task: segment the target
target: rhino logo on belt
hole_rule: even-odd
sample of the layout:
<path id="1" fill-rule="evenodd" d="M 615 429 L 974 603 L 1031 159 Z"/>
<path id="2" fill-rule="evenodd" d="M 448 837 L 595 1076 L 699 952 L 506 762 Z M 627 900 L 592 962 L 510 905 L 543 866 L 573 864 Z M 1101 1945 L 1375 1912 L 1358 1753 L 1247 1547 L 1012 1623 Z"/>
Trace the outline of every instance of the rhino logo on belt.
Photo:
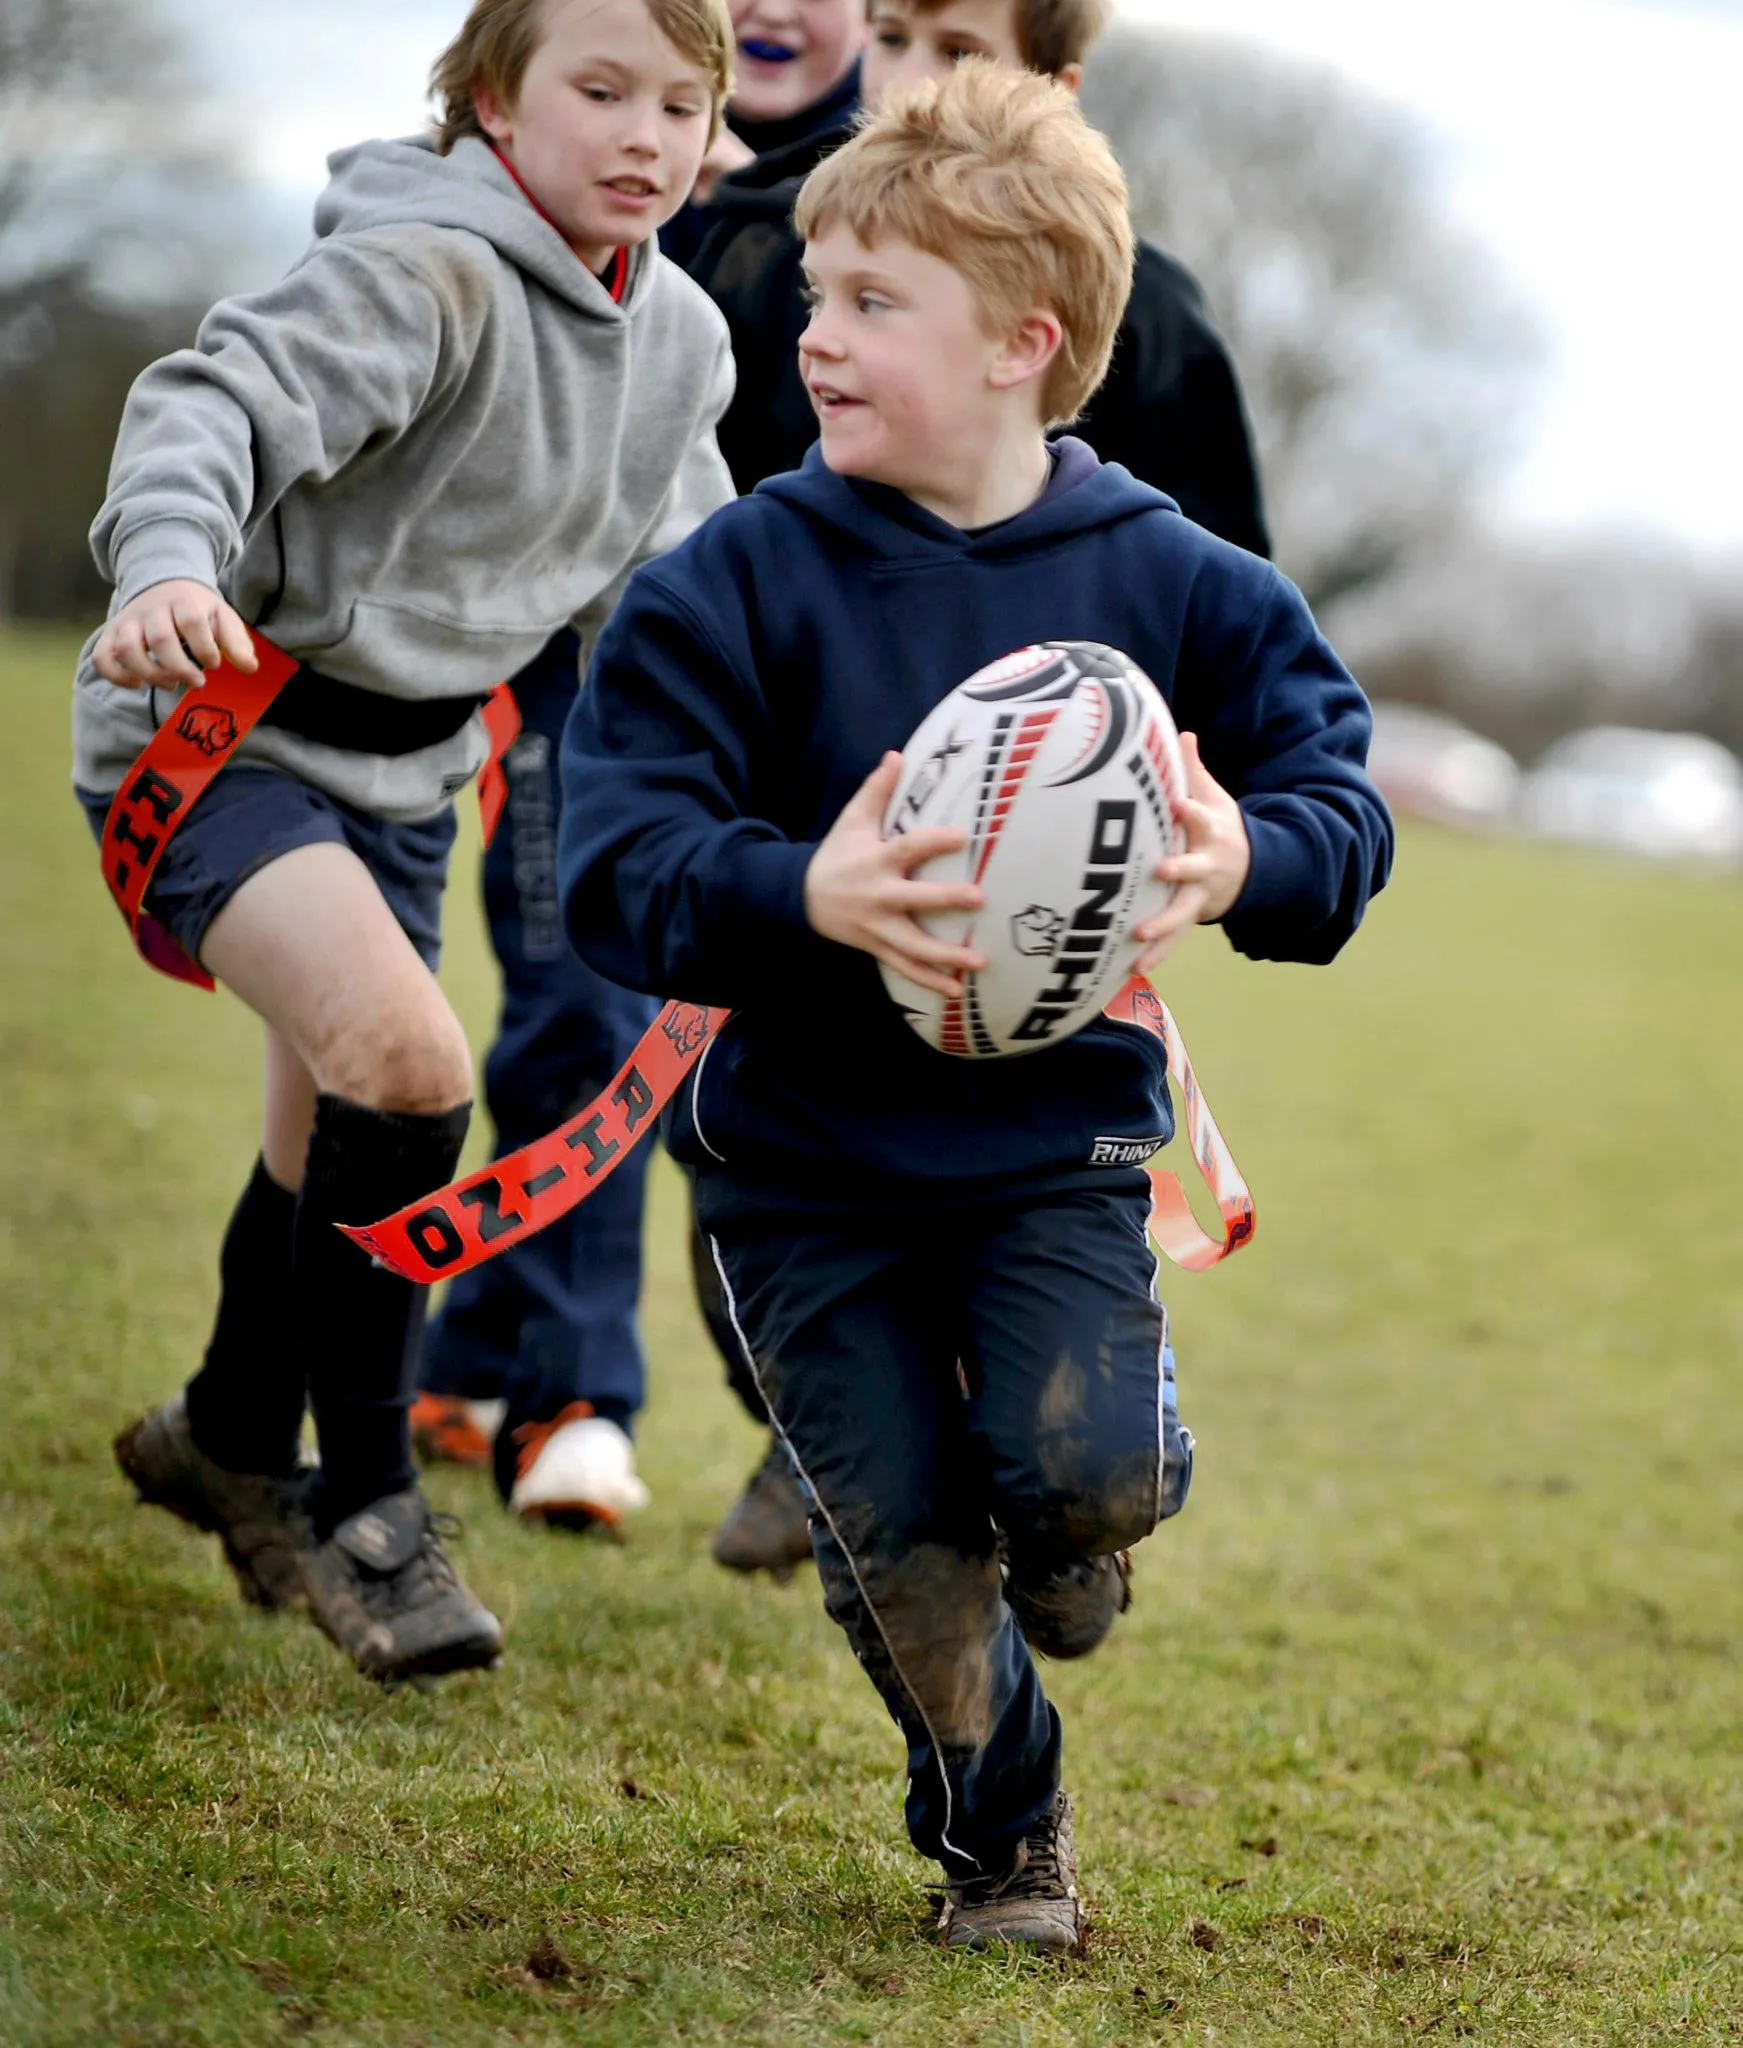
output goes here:
<path id="1" fill-rule="evenodd" d="M 710 1015 L 706 1009 L 687 1007 L 677 1007 L 672 1015 L 663 1020 L 662 1029 L 681 1058 L 687 1057 L 696 1051 L 708 1036 Z"/>
<path id="2" fill-rule="evenodd" d="M 230 710 L 221 706 L 195 703 L 185 706 L 177 722 L 176 733 L 196 747 L 210 759 L 229 751 L 238 742 L 239 734 L 235 719 Z"/>
<path id="3" fill-rule="evenodd" d="M 1145 1026 L 1160 1035 L 1165 1031 L 1166 1023 L 1164 1008 L 1161 999 L 1147 983 L 1133 992 L 1132 1000 L 1133 1022 Z"/>

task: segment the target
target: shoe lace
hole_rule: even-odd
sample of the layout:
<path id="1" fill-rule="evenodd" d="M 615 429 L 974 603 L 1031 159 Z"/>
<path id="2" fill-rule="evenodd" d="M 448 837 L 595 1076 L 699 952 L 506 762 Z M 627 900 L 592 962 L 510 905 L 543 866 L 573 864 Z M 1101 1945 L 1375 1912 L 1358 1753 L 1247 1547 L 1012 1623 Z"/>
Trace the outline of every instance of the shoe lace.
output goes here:
<path id="1" fill-rule="evenodd" d="M 453 1541 L 464 1536 L 464 1526 L 460 1517 L 448 1512 L 429 1509 L 420 1548 L 393 1579 L 390 1599 L 393 1604 L 405 1604 L 415 1600 L 427 1590 L 445 1591 L 459 1584 L 458 1574 L 442 1548 L 442 1540 Z"/>
<path id="2" fill-rule="evenodd" d="M 525 1477 L 551 1438 L 568 1423 L 592 1417 L 595 1412 L 591 1403 L 584 1401 L 574 1401 L 564 1407 L 557 1416 L 548 1421 L 532 1421 L 516 1426 L 511 1439 L 520 1447 L 517 1459 L 517 1477 Z"/>
<path id="3" fill-rule="evenodd" d="M 986 1905 L 1001 1899 L 1057 1897 L 1065 1884 L 1058 1851 L 1059 1816 L 1056 1807 L 1017 1843 L 1010 1867 L 1005 1871 L 954 1883 L 947 1889 L 951 1902 L 960 1908 Z"/>

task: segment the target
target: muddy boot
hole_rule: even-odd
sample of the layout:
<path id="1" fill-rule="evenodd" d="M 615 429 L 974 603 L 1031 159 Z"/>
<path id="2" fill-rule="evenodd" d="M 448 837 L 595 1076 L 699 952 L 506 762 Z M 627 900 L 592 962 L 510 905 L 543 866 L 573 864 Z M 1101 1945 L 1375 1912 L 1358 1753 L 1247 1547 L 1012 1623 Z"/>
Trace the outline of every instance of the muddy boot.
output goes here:
<path id="1" fill-rule="evenodd" d="M 366 1676 L 386 1685 L 495 1663 L 504 1645 L 500 1624 L 466 1587 L 443 1552 L 431 1512 L 419 1491 L 409 1488 L 375 1502 L 340 1522 L 328 1538 L 310 1550 L 305 1565 L 306 1592 L 312 1619 Z"/>
<path id="2" fill-rule="evenodd" d="M 1011 1863 L 1003 1872 L 950 1884 L 938 1926 L 944 1945 L 949 1948 L 982 1949 L 1004 1944 L 1058 1954 L 1076 1953 L 1082 1940 L 1083 1916 L 1079 1898 L 1072 1811 L 1068 1796 L 1060 1790 L 1053 1806 L 1017 1845 Z"/>
<path id="3" fill-rule="evenodd" d="M 1086 1655 L 1102 1643 L 1117 1617 L 1131 1607 L 1131 1558 L 1127 1551 L 1072 1562 L 1040 1570 L 1023 1560 L 1005 1562 L 1005 1596 L 1031 1649 L 1052 1659 L 1071 1659 Z"/>
<path id="4" fill-rule="evenodd" d="M 178 1395 L 122 1430 L 113 1443 L 117 1463 L 143 1503 L 162 1507 L 199 1530 L 219 1534 L 226 1559 L 247 1602 L 273 1611 L 298 1604 L 302 1596 L 302 1559 L 312 1534 L 304 1504 L 306 1487 L 302 1479 L 234 1472 L 216 1464 L 196 1447 L 189 1429 L 184 1396 Z"/>
<path id="5" fill-rule="evenodd" d="M 790 1579 L 796 1566 L 812 1557 L 805 1499 L 788 1454 L 778 1438 L 771 1438 L 768 1452 L 745 1486 L 742 1494 L 717 1529 L 710 1550 L 716 1563 L 743 1574 L 767 1569 L 779 1583 Z"/>

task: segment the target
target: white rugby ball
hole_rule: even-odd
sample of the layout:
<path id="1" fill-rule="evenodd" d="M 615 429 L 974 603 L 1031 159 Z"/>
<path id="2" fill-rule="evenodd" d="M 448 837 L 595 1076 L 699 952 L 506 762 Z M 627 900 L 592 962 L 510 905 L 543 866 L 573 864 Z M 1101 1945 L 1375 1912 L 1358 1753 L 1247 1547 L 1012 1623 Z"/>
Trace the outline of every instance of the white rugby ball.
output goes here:
<path id="1" fill-rule="evenodd" d="M 1156 685 L 1122 652 L 1095 642 L 1048 642 L 1019 649 L 982 669 L 954 689 L 921 724 L 904 751 L 901 778 L 884 820 L 885 837 L 926 827 L 961 826 L 969 836 L 963 849 L 925 864 L 917 879 L 976 882 L 986 898 L 982 909 L 927 918 L 927 929 L 953 943 L 972 944 L 988 959 L 987 969 L 965 977 L 964 995 L 946 999 L 880 963 L 887 990 L 923 1041 L 942 1052 L 974 1059 L 1016 1055 L 1057 1043 L 1092 1020 L 1131 973 L 1140 950 L 1130 930 L 1165 907 L 1173 888 L 1155 878 L 1156 863 L 1183 842 L 1172 806 L 1185 789 L 1184 767 L 1173 719 Z"/>

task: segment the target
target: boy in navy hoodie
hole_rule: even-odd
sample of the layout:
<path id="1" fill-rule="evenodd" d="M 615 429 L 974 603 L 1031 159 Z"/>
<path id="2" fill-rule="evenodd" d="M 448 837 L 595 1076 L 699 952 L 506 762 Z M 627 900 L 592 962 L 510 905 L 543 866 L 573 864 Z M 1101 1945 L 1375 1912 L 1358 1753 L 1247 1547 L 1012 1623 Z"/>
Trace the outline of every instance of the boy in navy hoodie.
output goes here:
<path id="1" fill-rule="evenodd" d="M 1130 282 L 1132 245 L 1119 167 L 1057 83 L 975 63 L 888 106 L 808 181 L 798 211 L 812 309 L 802 359 L 822 438 L 799 472 L 770 480 L 630 581 L 565 736 L 560 881 L 572 941 L 597 969 L 628 985 L 735 1011 L 678 1104 L 673 1130 L 747 1361 L 809 1489 L 824 1596 L 908 1744 L 908 1830 L 946 1872 L 945 1941 L 1072 1949 L 1081 1936 L 1070 1806 L 1060 1787 L 1061 1729 L 1032 1659 L 1093 1649 L 1128 1598 L 1123 1552 L 1185 1501 L 1193 1447 L 1178 1419 L 1140 1169 L 1093 1163 L 1171 1134 L 1163 1050 L 1148 1033 L 1105 1019 L 1022 1061 L 963 1062 L 926 1048 L 882 991 L 877 961 L 948 993 L 981 959 L 928 933 L 926 914 L 978 904 L 975 890 L 916 878 L 959 834 L 880 835 L 902 743 L 956 682 L 1015 646 L 1083 638 L 1121 647 L 1157 681 L 1187 736 L 1186 850 L 1162 865 L 1176 893 L 1139 935 L 1153 963 L 1196 922 L 1220 921 L 1236 949 L 1258 958 L 1328 961 L 1347 940 L 1390 865 L 1391 822 L 1364 768 L 1370 713 L 1298 595 L 1268 564 L 1184 520 L 1173 502 L 1070 438 L 1048 443 L 1102 377 Z"/>
<path id="2" fill-rule="evenodd" d="M 1270 544 L 1247 416 L 1234 366 L 1191 274 L 1174 258 L 1141 240 L 1136 246 L 1132 282 L 1109 370 L 1073 429 L 1096 452 L 1173 497 L 1189 518 L 1254 553 L 1269 554 Z M 739 369 L 737 390 L 720 427 L 720 444 L 740 490 L 801 462 L 819 427 L 798 366 L 798 338 L 805 324 L 801 244 L 790 223 L 804 177 L 851 133 L 856 106 L 846 106 L 786 146 L 719 180 L 708 215 L 714 224 L 685 265 L 726 314 Z M 1107 0 L 869 0 L 871 39 L 859 68 L 867 107 L 977 55 L 1003 66 L 1036 69 L 1075 91 L 1108 15 Z M 808 1552 L 803 1500 L 775 1441 L 715 1534 L 712 1554 L 728 1568 L 788 1573 Z M 698 1288 L 717 1343 L 732 1337 L 705 1256 L 697 1260 Z M 749 1413 L 762 1420 L 762 1405 L 728 1352 L 728 1377 Z"/>

